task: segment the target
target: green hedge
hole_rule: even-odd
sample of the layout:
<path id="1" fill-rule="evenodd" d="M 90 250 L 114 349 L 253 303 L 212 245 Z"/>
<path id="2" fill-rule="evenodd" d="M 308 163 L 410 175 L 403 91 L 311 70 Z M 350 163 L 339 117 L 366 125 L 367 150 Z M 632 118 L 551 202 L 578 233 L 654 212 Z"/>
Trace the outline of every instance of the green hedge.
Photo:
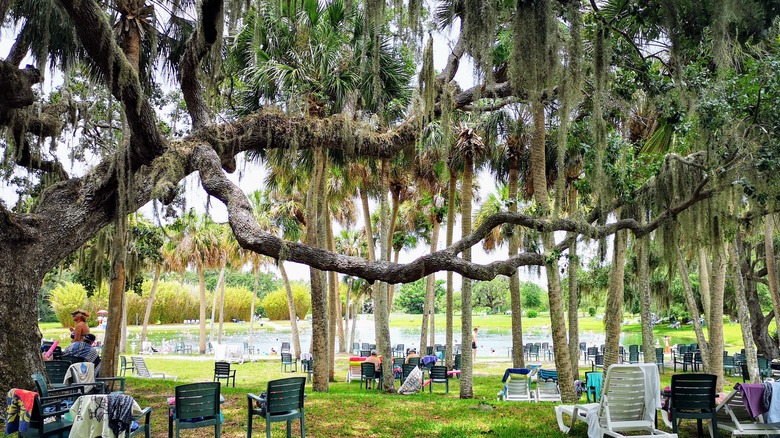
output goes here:
<path id="1" fill-rule="evenodd" d="M 289 320 L 290 318 L 286 292 L 284 288 L 282 287 L 266 295 L 262 300 L 261 305 L 266 316 L 271 320 Z M 296 314 L 299 319 L 304 319 L 308 313 L 311 306 L 311 296 L 307 286 L 299 283 L 294 283 L 291 285 Z"/>

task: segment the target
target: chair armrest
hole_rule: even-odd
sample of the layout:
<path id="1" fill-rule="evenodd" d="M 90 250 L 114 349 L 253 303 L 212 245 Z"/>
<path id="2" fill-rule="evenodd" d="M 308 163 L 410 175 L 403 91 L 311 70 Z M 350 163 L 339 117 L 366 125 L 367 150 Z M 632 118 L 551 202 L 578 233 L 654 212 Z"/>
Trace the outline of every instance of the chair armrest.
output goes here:
<path id="1" fill-rule="evenodd" d="M 262 398 L 259 396 L 251 393 L 247 393 L 247 398 L 253 400 L 257 402 L 264 401 L 266 401 L 266 398 Z"/>
<path id="2" fill-rule="evenodd" d="M 136 419 L 140 419 L 141 417 L 145 417 L 144 421 L 146 425 L 150 424 L 150 416 L 152 411 L 152 407 L 147 407 L 143 409 L 139 415 L 134 417 Z"/>
<path id="3" fill-rule="evenodd" d="M 125 383 L 126 379 L 123 377 L 99 377 L 95 379 L 97 384 L 98 383 L 102 383 L 104 387 L 109 385 L 108 384 L 108 383 L 113 382 L 119 382 L 120 386 L 118 391 L 124 392 L 125 388 Z"/>

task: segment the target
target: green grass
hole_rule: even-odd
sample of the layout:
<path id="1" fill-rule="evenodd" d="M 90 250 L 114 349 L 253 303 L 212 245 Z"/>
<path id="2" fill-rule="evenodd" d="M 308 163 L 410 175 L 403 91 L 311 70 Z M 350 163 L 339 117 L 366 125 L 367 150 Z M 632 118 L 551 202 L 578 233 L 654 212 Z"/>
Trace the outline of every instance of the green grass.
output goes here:
<path id="1" fill-rule="evenodd" d="M 345 383 L 348 355 L 341 355 L 337 358 L 335 380 L 327 393 L 314 393 L 307 384 L 306 417 L 307 437 L 409 437 L 431 436 L 444 437 L 563 437 L 557 426 L 552 404 L 496 401 L 504 369 L 510 366 L 509 359 L 504 357 L 478 358 L 473 379 L 474 399 L 464 400 L 459 399 L 459 379 L 451 379 L 449 395 L 445 395 L 443 385 L 436 385 L 432 395 L 427 392 L 405 396 L 360 388 L 359 382 Z M 176 384 L 211 380 L 213 373 L 213 356 L 145 356 L 150 370 L 178 376 L 178 382 L 146 379 L 128 378 L 127 392 L 135 397 L 141 406 L 152 406 L 153 437 L 167 437 L 166 397 L 173 395 Z M 225 418 L 222 434 L 226 437 L 246 437 L 247 393 L 263 391 L 268 381 L 292 375 L 281 372 L 278 359 L 233 365 L 237 371 L 237 387 L 222 388 L 226 401 L 222 407 Z M 666 335 L 672 336 L 672 344 L 696 342 L 692 327 L 686 325 L 678 330 L 656 325 L 654 336 L 660 340 Z M 509 331 L 511 326 L 510 316 L 505 315 L 474 316 L 474 324 L 482 330 Z M 724 330 L 727 349 L 734 352 L 742 346 L 739 324 L 725 324 Z M 412 329 L 420 326 L 421 315 L 395 315 L 391 316 L 391 327 Z M 549 329 L 549 316 L 541 315 L 536 318 L 523 318 L 524 332 Z M 150 326 L 153 335 L 169 338 L 186 327 L 194 334 L 197 330 L 195 326 Z M 603 333 L 603 321 L 592 317 L 584 317 L 579 320 L 581 332 Z M 55 323 L 45 323 L 40 325 L 45 338 L 65 338 L 67 330 Z M 639 323 L 624 326 L 624 344 L 638 343 L 641 335 Z M 186 430 L 186 437 L 209 437 L 213 435 L 213 429 Z M 686 421 L 679 437 L 695 436 L 695 422 Z M 229 332 L 245 332 L 249 325 L 228 323 L 224 328 Z M 256 418 L 253 433 L 259 437 L 264 435 L 264 420 Z M 661 376 L 662 386 L 669 385 L 672 373 L 670 365 Z M 571 436 L 584 437 L 588 434 L 584 424 L 579 424 Z M 275 437 L 284 434 L 284 423 L 272 427 Z M 443 315 L 437 315 L 437 328 L 443 329 L 445 320 Z M 454 325 L 457 339 L 461 322 L 457 316 Z M 140 327 L 130 326 L 131 333 L 140 333 Z M 257 330 L 274 330 L 269 328 L 256 326 Z M 591 369 L 582 367 L 581 374 Z M 294 423 L 294 435 L 299 427 Z M 285 322 L 274 322 L 285 327 Z"/>

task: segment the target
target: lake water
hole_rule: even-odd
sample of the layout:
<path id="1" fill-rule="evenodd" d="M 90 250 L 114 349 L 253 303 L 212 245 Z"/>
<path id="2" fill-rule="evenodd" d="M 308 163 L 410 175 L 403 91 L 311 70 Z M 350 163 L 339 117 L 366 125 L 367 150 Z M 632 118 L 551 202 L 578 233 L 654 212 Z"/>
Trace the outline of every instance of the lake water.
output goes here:
<path id="1" fill-rule="evenodd" d="M 512 339 L 510 330 L 489 329 L 479 326 L 478 319 L 475 325 L 480 328 L 477 338 L 478 347 L 477 356 L 488 356 L 509 357 Z M 282 342 L 291 342 L 291 333 L 289 329 L 268 330 L 267 325 L 258 330 L 260 323 L 255 323 L 256 331 L 251 341 L 256 355 L 269 355 L 272 348 L 279 352 Z M 171 337 L 170 332 L 166 337 L 150 335 L 150 339 L 155 347 L 163 352 L 171 352 L 174 343 L 182 341 L 197 351 L 198 335 L 197 325 L 184 330 L 175 337 Z M 410 329 L 390 328 L 391 347 L 401 343 L 405 348 L 418 347 L 420 339 L 420 329 Z M 374 321 L 362 314 L 356 325 L 355 342 L 374 344 L 375 338 Z M 553 343 L 549 328 L 535 327 L 524 331 L 523 343 Z M 245 331 L 223 335 L 223 344 L 242 344 L 250 341 L 247 324 Z M 580 342 L 586 342 L 588 346 L 597 346 L 605 342 L 603 333 L 585 332 L 580 333 Z M 308 352 L 311 344 L 311 332 L 308 326 L 301 330 L 300 337 L 302 352 Z M 442 319 L 437 326 L 435 344 L 445 344 L 445 327 Z M 640 335 L 631 333 L 631 335 L 621 335 L 621 342 L 637 343 L 641 342 Z M 128 344 L 133 353 L 138 352 L 137 334 L 130 337 Z M 460 344 L 461 339 L 460 326 L 455 328 L 453 343 Z"/>

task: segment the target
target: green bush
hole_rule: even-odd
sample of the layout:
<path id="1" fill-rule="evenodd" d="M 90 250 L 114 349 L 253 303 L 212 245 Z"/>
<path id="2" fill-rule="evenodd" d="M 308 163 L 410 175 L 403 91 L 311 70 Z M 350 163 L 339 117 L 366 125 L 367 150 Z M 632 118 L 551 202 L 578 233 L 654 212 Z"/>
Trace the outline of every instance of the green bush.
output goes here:
<path id="1" fill-rule="evenodd" d="M 530 318 L 535 318 L 538 316 L 538 312 L 535 310 L 529 310 L 527 313 L 527 317 Z"/>
<path id="2" fill-rule="evenodd" d="M 107 289 L 104 287 L 99 290 L 92 297 L 88 298 L 86 289 L 79 283 L 64 282 L 52 289 L 49 297 L 50 303 L 58 321 L 65 327 L 71 327 L 75 326 L 71 313 L 74 309 L 82 309 L 91 314 L 86 323 L 91 327 L 97 326 L 97 311 L 107 306 Z"/>
<path id="3" fill-rule="evenodd" d="M 149 321 L 150 324 L 163 323 L 161 324 L 180 323 L 187 319 L 199 319 L 199 293 L 196 286 L 192 287 L 175 282 L 160 281 L 158 284 Z M 145 282 L 142 288 L 144 297 L 148 297 L 151 285 L 149 282 Z M 141 322 L 145 311 L 145 307 L 139 314 L 139 322 Z"/>
<path id="4" fill-rule="evenodd" d="M 287 297 L 284 286 L 264 296 L 261 305 L 265 314 L 270 320 L 289 320 L 290 318 Z M 311 296 L 307 287 L 299 283 L 291 284 L 296 316 L 301 319 L 305 318 L 311 306 Z"/>
<path id="5" fill-rule="evenodd" d="M 252 297 L 252 293 L 244 287 L 225 287 L 224 321 L 231 321 L 232 319 L 236 319 L 244 321 L 248 321 L 250 316 Z M 217 309 L 217 316 L 219 312 L 219 309 Z"/>
<path id="6" fill-rule="evenodd" d="M 590 307 L 589 306 L 588 311 L 589 316 L 594 317 L 596 314 L 596 308 L 594 307 Z"/>

